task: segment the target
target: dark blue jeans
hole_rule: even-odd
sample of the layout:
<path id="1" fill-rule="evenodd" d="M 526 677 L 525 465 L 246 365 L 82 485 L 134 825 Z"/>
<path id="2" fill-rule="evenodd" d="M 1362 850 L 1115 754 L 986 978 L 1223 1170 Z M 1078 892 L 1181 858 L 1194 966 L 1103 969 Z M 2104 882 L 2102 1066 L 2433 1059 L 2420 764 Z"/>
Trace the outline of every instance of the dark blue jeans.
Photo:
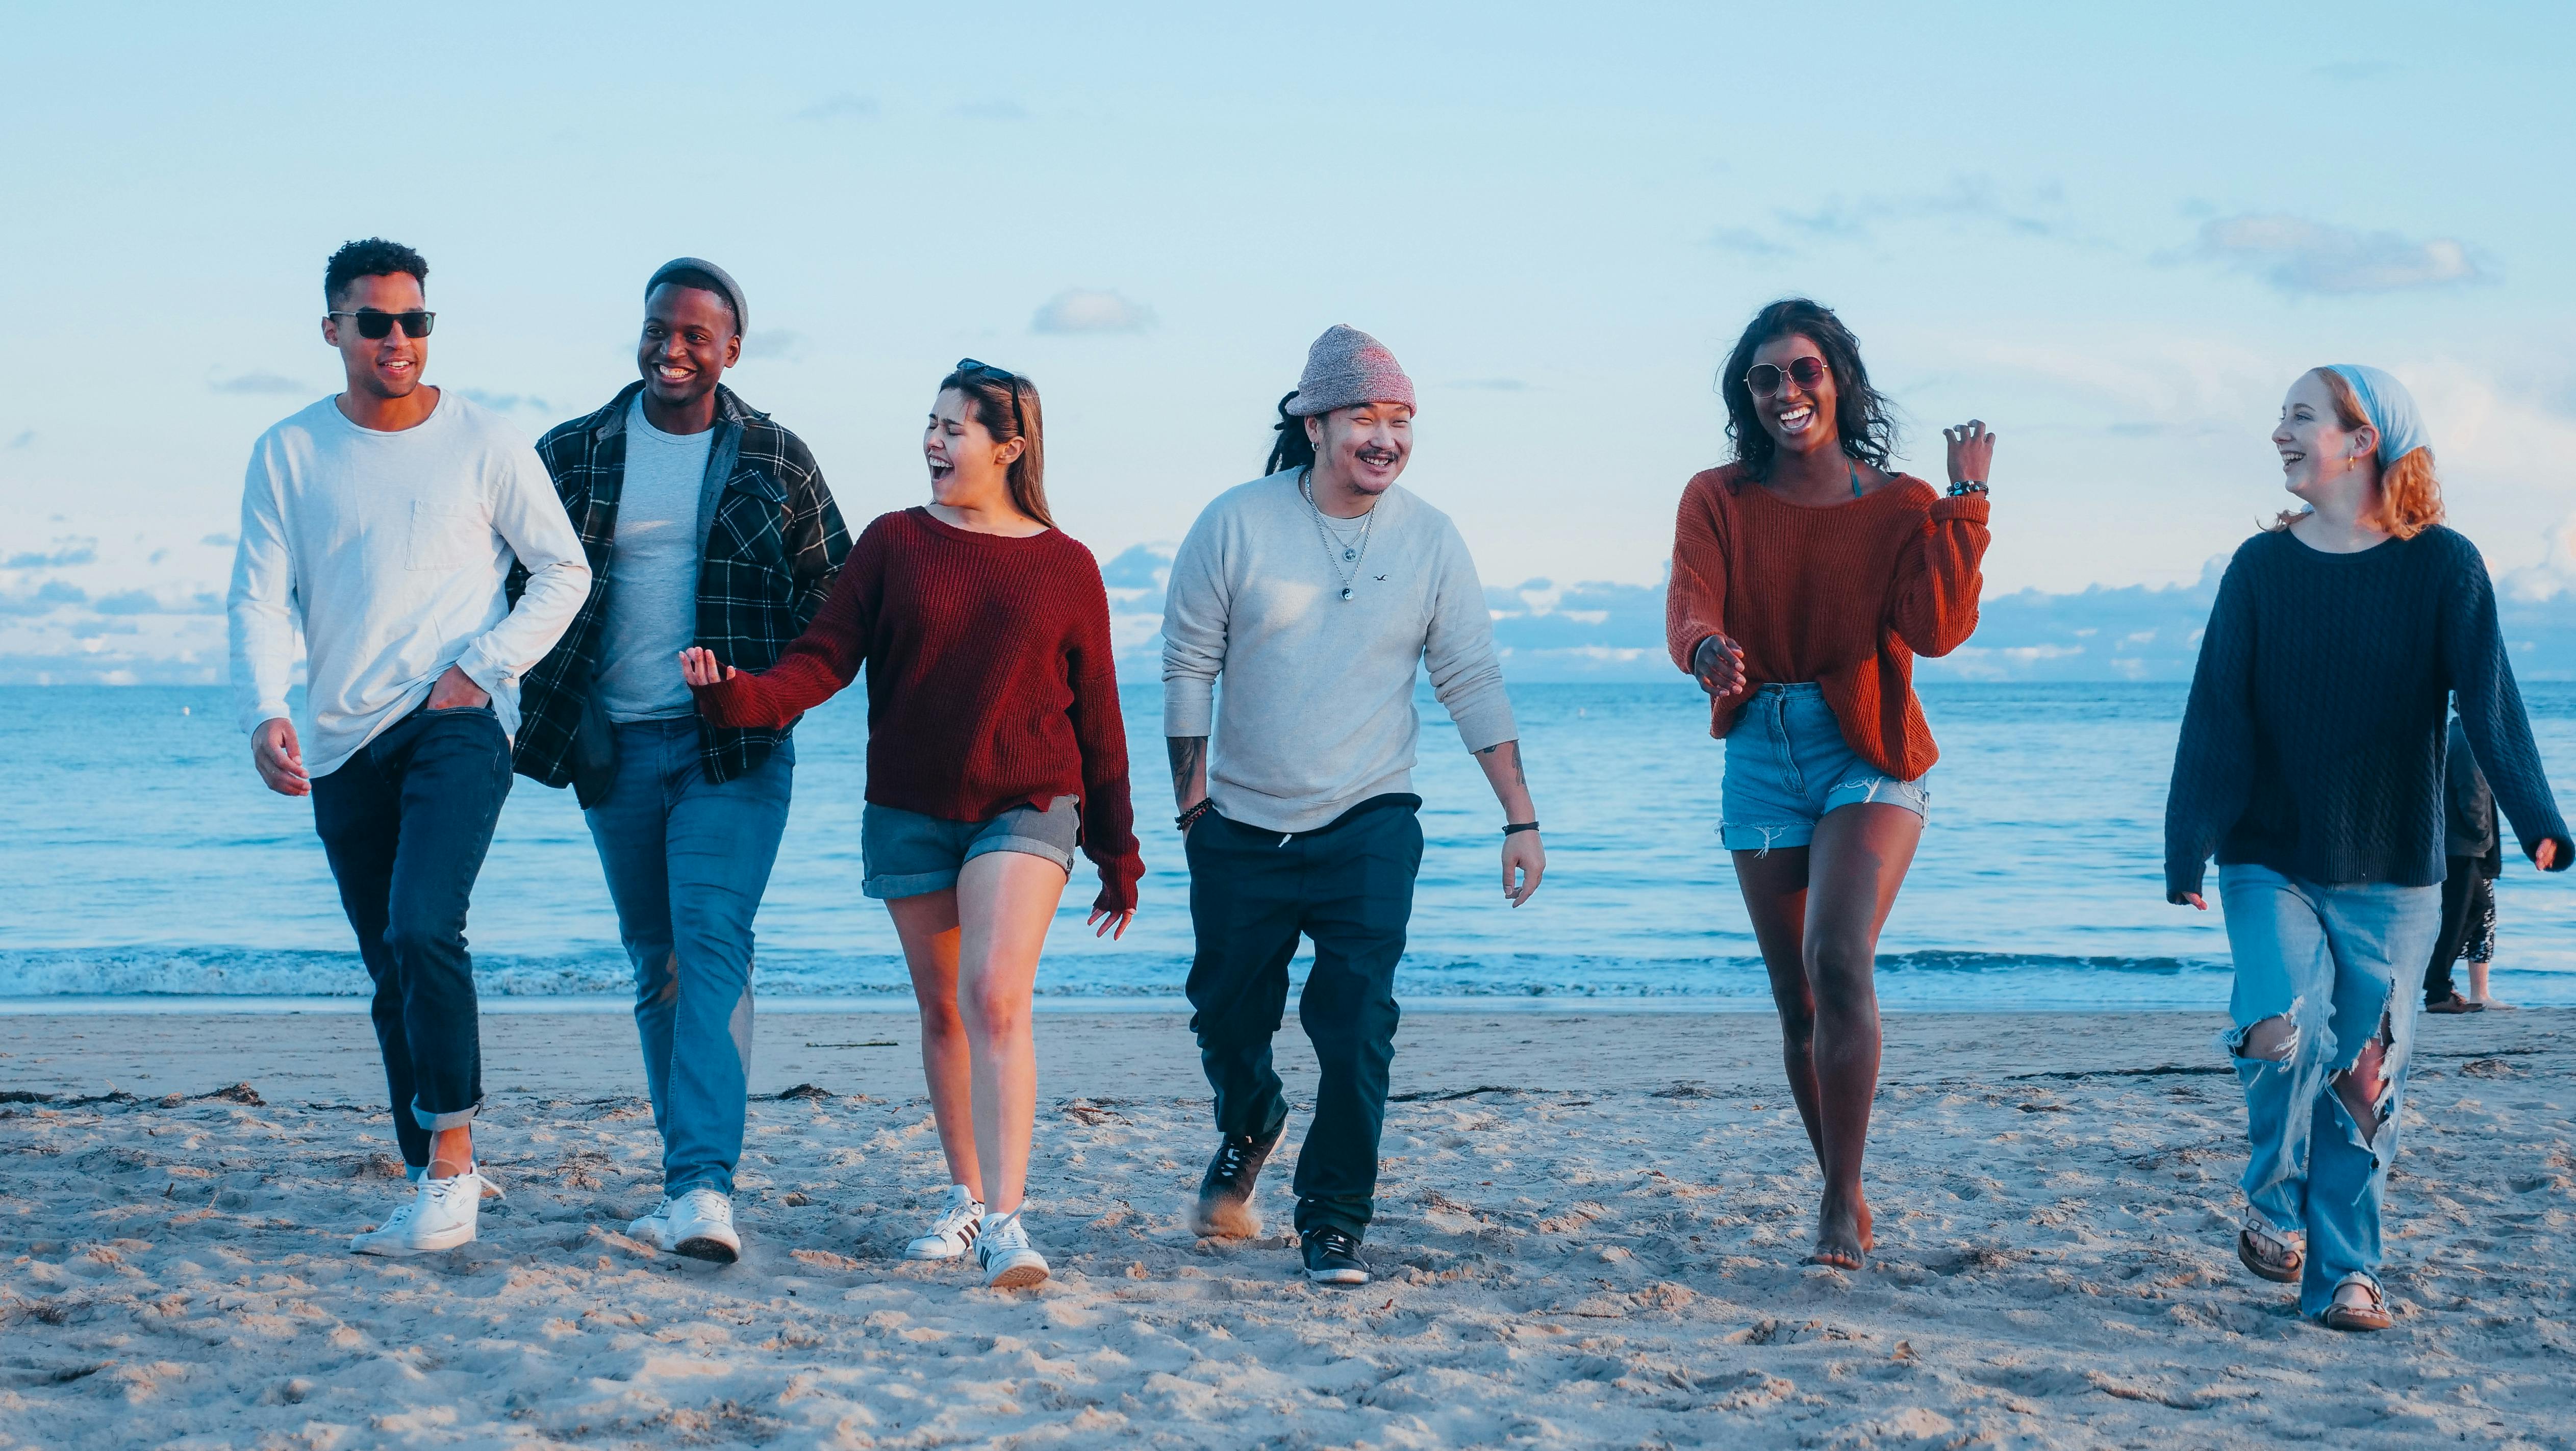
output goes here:
<path id="1" fill-rule="evenodd" d="M 1270 1045 L 1283 1020 L 1290 962 L 1301 934 L 1315 941 L 1316 957 L 1300 1002 L 1300 1020 L 1318 1055 L 1320 1072 L 1313 1123 L 1300 1150 L 1294 1185 L 1298 1231 L 1331 1226 L 1361 1236 L 1370 1222 L 1395 1035 L 1401 1016 L 1391 985 L 1403 950 L 1423 844 L 1416 796 L 1392 795 L 1362 803 L 1321 829 L 1288 837 L 1208 813 L 1186 836 L 1196 951 L 1186 987 L 1220 1133 L 1267 1137 L 1282 1126 L 1289 1111 Z"/>
<path id="2" fill-rule="evenodd" d="M 753 1036 L 753 924 L 789 814 L 794 758 L 792 739 L 783 739 L 759 767 L 721 785 L 707 779 L 701 763 L 699 728 L 695 718 L 624 723 L 616 726 L 617 771 L 609 796 L 586 814 L 637 979 L 635 1013 L 657 1130 L 662 1137 L 666 1195 L 677 1196 L 702 1186 L 730 1196 L 745 1130 L 747 1083 Z"/>
<path id="3" fill-rule="evenodd" d="M 418 710 L 387 729 L 331 773 L 311 783 L 316 826 L 374 987 L 372 1015 L 384 1060 L 396 1133 L 406 1165 L 421 1169 L 430 1163 L 431 1133 L 469 1123 L 481 1100 L 478 1010 L 465 934 L 468 902 L 513 777 L 509 743 L 489 706 L 438 711 Z"/>

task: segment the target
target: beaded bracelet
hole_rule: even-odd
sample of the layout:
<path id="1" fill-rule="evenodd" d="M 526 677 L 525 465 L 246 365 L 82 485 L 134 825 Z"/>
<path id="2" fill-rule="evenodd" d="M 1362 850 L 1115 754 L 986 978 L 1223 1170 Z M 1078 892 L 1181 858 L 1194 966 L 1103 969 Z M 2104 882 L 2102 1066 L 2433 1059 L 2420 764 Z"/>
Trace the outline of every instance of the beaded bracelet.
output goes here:
<path id="1" fill-rule="evenodd" d="M 1949 488 L 1948 493 L 1950 497 L 1962 497 L 1970 494 L 1985 495 L 1989 493 L 1988 485 L 1984 482 L 1963 481 L 1953 483 Z"/>
<path id="2" fill-rule="evenodd" d="M 1213 810 L 1212 797 L 1203 797 L 1200 801 L 1176 817 L 1176 828 L 1184 834 L 1200 819 Z"/>

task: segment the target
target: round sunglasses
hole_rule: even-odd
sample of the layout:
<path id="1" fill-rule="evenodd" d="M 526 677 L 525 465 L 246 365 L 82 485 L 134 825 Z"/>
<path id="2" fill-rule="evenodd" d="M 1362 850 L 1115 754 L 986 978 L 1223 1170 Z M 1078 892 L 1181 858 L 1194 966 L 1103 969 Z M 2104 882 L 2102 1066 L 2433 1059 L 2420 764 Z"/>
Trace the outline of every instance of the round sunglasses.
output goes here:
<path id="1" fill-rule="evenodd" d="M 1744 381 L 1754 394 L 1768 396 L 1778 392 L 1785 378 L 1793 380 L 1802 387 L 1813 388 L 1827 375 L 1827 366 L 1821 358 L 1811 355 L 1794 360 L 1786 369 L 1770 364 L 1754 365 L 1744 376 Z"/>

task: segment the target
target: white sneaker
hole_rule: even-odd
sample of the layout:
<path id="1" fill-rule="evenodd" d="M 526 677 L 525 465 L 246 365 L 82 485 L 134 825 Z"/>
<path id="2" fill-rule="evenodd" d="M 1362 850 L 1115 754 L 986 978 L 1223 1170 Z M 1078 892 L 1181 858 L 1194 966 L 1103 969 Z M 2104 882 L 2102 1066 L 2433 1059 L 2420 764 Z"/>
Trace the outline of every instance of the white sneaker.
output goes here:
<path id="1" fill-rule="evenodd" d="M 421 1180 L 411 1201 L 395 1209 L 380 1227 L 353 1237 L 350 1248 L 356 1253 L 398 1257 L 452 1249 L 476 1240 L 480 1201 L 487 1191 L 498 1197 L 498 1192 L 471 1166 L 463 1173 L 449 1178 Z"/>
<path id="2" fill-rule="evenodd" d="M 1032 1246 L 1020 1219 L 1020 1210 L 1004 1216 L 987 1215 L 982 1219 L 974 1245 L 980 1267 L 987 1273 L 988 1288 L 1017 1289 L 1035 1286 L 1049 1277 L 1050 1269 L 1045 1257 Z"/>
<path id="3" fill-rule="evenodd" d="M 985 1208 L 965 1185 L 952 1184 L 941 1212 L 927 1233 L 911 1241 L 904 1252 L 904 1259 L 918 1261 L 945 1261 L 962 1257 L 975 1243 Z"/>
<path id="4" fill-rule="evenodd" d="M 739 1259 L 741 1242 L 733 1223 L 731 1200 L 716 1190 L 701 1187 L 688 1191 L 676 1199 L 666 1196 L 652 1212 L 629 1223 L 628 1235 L 659 1250 L 722 1264 L 731 1264 Z"/>

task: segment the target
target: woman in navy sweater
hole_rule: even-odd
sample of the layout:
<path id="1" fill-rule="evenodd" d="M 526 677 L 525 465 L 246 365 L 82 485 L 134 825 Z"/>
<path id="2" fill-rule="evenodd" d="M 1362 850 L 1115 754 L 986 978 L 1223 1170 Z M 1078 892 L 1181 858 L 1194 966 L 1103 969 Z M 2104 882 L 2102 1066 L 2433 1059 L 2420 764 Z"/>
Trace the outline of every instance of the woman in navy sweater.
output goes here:
<path id="1" fill-rule="evenodd" d="M 2442 796 L 2447 702 L 2456 695 L 2462 725 L 2526 851 L 2542 870 L 2564 870 L 2572 847 L 2544 775 L 2499 632 L 2491 581 L 2476 548 L 2446 527 L 2432 455 L 2410 396 L 2392 376 L 2373 368 L 2339 365 L 2305 373 L 2289 391 L 2274 438 L 2291 492 L 2309 505 L 2242 545 L 2226 573 L 2204 637 L 2174 767 L 2165 835 L 2168 900 L 2204 909 L 2204 867 L 2214 852 L 2235 972 L 2225 1046 L 2244 1086 L 2253 1152 L 2242 1183 L 2251 1211 L 2237 1243 L 2241 1260 L 2259 1277 L 2300 1286 L 2300 1310 L 2342 1330 L 2378 1330 L 2391 1324 L 2379 1280 L 2381 1210 L 2415 1019 L 2413 984 L 2438 932 L 2445 838 Z"/>

